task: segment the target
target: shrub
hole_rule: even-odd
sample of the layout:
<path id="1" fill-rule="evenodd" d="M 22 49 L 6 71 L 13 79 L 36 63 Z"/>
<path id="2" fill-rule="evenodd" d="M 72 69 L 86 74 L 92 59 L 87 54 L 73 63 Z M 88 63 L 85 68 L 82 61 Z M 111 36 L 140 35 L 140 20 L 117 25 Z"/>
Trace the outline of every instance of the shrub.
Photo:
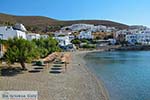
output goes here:
<path id="1" fill-rule="evenodd" d="M 32 40 L 36 45 L 38 52 L 39 50 L 40 57 L 44 57 L 53 52 L 60 51 L 62 50 L 60 49 L 57 41 L 51 37 L 48 38 L 44 39 L 45 38 L 36 39 Z"/>
<path id="2" fill-rule="evenodd" d="M 83 48 L 97 48 L 95 47 L 97 46 L 93 45 L 86 44 L 81 47 Z"/>
<path id="3" fill-rule="evenodd" d="M 8 63 L 10 64 L 16 62 L 16 61 L 20 63 L 23 69 L 26 69 L 25 64 L 25 62 L 29 62 L 38 57 L 38 52 L 37 52 L 35 44 L 30 41 L 28 41 L 22 38 L 12 38 L 14 39 L 9 39 L 9 40 L 5 42 L 8 48 L 4 56 Z"/>

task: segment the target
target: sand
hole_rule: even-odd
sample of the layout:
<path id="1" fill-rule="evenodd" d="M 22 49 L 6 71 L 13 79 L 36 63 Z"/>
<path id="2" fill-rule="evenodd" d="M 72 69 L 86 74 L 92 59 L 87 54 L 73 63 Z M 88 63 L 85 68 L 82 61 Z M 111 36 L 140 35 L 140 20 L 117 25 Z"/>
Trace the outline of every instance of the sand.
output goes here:
<path id="1" fill-rule="evenodd" d="M 72 59 L 71 63 L 67 66 L 67 71 L 65 71 L 65 73 L 63 68 L 63 72 L 59 74 L 55 74 L 49 73 L 50 69 L 50 68 L 45 68 L 42 72 L 36 73 L 30 73 L 26 72 L 22 74 L 18 74 L 14 76 L 1 76 L 0 79 L 0 90 L 21 90 L 21 91 L 25 90 L 30 91 L 30 90 L 34 91 L 38 91 L 39 96 L 39 100 L 108 100 L 108 96 L 107 92 L 104 87 L 103 88 L 102 82 L 98 81 L 94 75 L 88 70 L 83 59 L 83 56 L 88 52 L 73 52 L 72 55 Z M 51 65 L 49 65 L 49 67 L 53 66 Z M 30 68 L 31 68 L 31 66 L 27 67 Z"/>

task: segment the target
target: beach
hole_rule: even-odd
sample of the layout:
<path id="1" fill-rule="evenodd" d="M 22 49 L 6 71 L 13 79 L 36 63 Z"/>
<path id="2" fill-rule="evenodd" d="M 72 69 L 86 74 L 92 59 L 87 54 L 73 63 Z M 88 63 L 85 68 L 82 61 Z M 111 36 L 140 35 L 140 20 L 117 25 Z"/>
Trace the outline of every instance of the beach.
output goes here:
<path id="1" fill-rule="evenodd" d="M 3 89 L 4 91 L 8 90 L 27 91 L 38 91 L 39 96 L 39 100 L 108 100 L 108 94 L 104 87 L 103 86 L 102 82 L 98 81 L 96 77 L 87 69 L 86 64 L 83 58 L 86 53 L 88 53 L 88 51 L 78 51 L 76 52 L 72 52 L 72 58 L 71 62 L 67 65 L 67 70 L 59 74 L 53 74 L 49 73 L 49 70 L 52 65 L 49 65 L 48 68 L 47 68 L 42 71 L 38 73 L 31 73 L 25 72 L 21 74 L 18 74 L 14 76 L 1 76 L 0 79 L 0 88 L 1 92 Z M 28 66 L 29 68 L 31 67 L 29 66 Z"/>

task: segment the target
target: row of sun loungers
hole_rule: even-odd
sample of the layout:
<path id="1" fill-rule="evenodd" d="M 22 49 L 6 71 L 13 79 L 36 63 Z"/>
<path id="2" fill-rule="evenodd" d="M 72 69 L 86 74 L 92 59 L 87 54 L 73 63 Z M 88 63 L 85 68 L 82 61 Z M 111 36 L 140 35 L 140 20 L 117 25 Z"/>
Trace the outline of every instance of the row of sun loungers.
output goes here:
<path id="1" fill-rule="evenodd" d="M 63 66 L 62 68 L 63 65 L 61 64 L 65 63 L 65 71 L 66 69 L 67 63 L 68 65 L 71 59 L 71 54 L 66 52 L 66 53 L 55 52 L 49 55 L 43 59 L 42 58 L 41 62 L 46 63 L 53 62 L 53 65 L 50 70 L 50 73 L 61 73 L 63 70 Z M 38 65 L 33 68 L 35 69 L 28 71 L 31 72 L 35 73 L 34 72 L 36 73 L 37 72 L 41 72 L 44 68 L 44 67 L 48 65 L 46 64 L 41 64 L 45 66 L 39 66 L 39 64 L 36 64 Z M 57 67 L 58 66 L 60 67 Z"/>
<path id="2" fill-rule="evenodd" d="M 65 63 L 69 63 L 71 59 L 71 54 L 69 53 L 65 53 L 61 59 L 62 62 Z"/>
<path id="3" fill-rule="evenodd" d="M 43 62 L 51 62 L 55 60 L 57 58 L 58 60 L 59 58 L 61 62 L 64 63 L 69 63 L 71 59 L 71 54 L 68 52 L 67 52 L 63 54 L 62 54 L 59 52 L 55 52 L 51 54 L 46 57 L 47 58 L 42 59 Z"/>
<path id="4" fill-rule="evenodd" d="M 60 54 L 59 52 L 55 52 L 49 55 L 45 58 L 44 57 L 43 62 L 51 62 L 55 60 Z"/>

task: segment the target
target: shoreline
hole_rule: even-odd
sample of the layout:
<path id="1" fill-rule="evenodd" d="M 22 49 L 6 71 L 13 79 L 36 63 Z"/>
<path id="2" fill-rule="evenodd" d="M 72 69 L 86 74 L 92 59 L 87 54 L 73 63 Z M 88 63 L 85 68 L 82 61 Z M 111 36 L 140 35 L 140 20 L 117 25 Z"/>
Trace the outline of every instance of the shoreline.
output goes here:
<path id="1" fill-rule="evenodd" d="M 85 62 L 83 58 L 85 54 L 89 52 L 94 52 L 92 51 L 79 51 L 75 52 L 71 52 L 72 56 L 71 62 L 68 64 L 67 69 L 67 70 L 59 74 L 52 74 L 48 71 L 54 66 L 50 64 L 49 67 L 50 68 L 43 68 L 45 69 L 38 73 L 30 73 L 28 72 L 17 74 L 13 76 L 0 76 L 0 90 L 5 91 L 13 90 L 16 91 L 38 91 L 39 95 L 39 100 L 109 100 L 108 95 L 106 90 L 103 86 L 103 83 L 97 79 L 95 75 L 89 70 L 88 69 Z M 28 69 L 31 69 L 35 67 L 36 66 L 27 65 Z M 61 66 L 64 68 L 64 65 Z"/>
<path id="2" fill-rule="evenodd" d="M 77 51 L 76 54 L 75 54 L 79 61 L 80 58 L 80 63 L 83 63 L 81 64 L 93 79 L 97 84 L 99 86 L 96 88 L 99 88 L 99 92 L 101 92 L 101 96 L 102 96 L 104 100 L 109 100 L 109 94 L 107 90 L 104 86 L 104 85 L 103 81 L 98 79 L 94 73 L 90 71 L 91 70 L 87 67 L 86 62 L 84 58 L 84 55 L 85 57 L 87 53 L 98 52 L 102 52 L 106 50 L 99 49 L 99 50 L 85 51 Z"/>
<path id="3" fill-rule="evenodd" d="M 150 46 L 148 45 L 136 45 L 132 46 L 123 46 L 119 48 L 114 49 L 117 51 L 149 51 L 150 50 Z"/>

